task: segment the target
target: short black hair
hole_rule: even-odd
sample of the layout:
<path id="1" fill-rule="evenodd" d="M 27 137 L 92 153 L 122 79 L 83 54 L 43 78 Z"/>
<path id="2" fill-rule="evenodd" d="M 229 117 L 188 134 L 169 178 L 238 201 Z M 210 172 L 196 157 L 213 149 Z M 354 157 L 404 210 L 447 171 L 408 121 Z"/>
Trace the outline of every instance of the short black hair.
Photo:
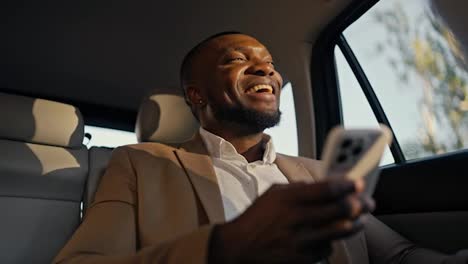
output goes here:
<path id="1" fill-rule="evenodd" d="M 226 35 L 239 34 L 245 34 L 237 31 L 225 31 L 210 36 L 206 38 L 199 43 L 188 52 L 183 59 L 182 62 L 180 69 L 180 84 L 183 91 L 185 97 L 185 92 L 184 83 L 192 78 L 192 71 L 191 71 L 193 63 L 195 57 L 200 51 L 203 46 L 210 41 L 218 37 Z"/>

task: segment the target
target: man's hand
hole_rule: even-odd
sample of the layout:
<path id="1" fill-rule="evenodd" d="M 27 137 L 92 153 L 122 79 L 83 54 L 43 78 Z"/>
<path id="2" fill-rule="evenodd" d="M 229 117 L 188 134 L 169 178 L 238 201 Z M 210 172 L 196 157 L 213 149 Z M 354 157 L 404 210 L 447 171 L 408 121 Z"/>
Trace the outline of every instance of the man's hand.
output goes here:
<path id="1" fill-rule="evenodd" d="M 353 182 L 344 180 L 315 183 L 295 183 L 284 185 L 274 185 L 260 197 L 242 214 L 232 221 L 215 227 L 211 241 L 209 260 L 210 264 L 219 263 L 311 263 L 322 259 L 331 253 L 331 241 L 349 236 L 359 231 L 363 224 L 363 214 L 374 208 L 372 200 L 361 195 L 364 188 L 363 182 Z"/>

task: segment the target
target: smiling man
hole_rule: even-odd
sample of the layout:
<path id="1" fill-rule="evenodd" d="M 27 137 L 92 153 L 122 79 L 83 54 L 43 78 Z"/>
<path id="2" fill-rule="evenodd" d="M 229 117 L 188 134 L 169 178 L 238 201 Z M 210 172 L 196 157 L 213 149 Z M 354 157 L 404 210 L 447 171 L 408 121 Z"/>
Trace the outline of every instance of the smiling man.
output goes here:
<path id="1" fill-rule="evenodd" d="M 274 70 L 273 58 L 266 48 L 255 39 L 241 34 L 222 33 L 221 35 L 212 37 L 209 42 L 204 42 L 195 48 L 186 56 L 181 69 L 182 83 L 187 97 L 188 103 L 204 128 L 224 138 L 227 126 L 233 129 L 235 134 L 256 135 L 258 140 L 264 129 L 275 125 L 280 121 L 279 103 L 282 81 L 281 75 Z"/>
<path id="2" fill-rule="evenodd" d="M 313 182 L 321 163 L 311 159 L 286 156 L 275 152 L 272 139 L 262 131 L 278 123 L 280 118 L 279 108 L 282 80 L 266 47 L 254 38 L 240 33 L 229 32 L 212 36 L 191 50 L 184 60 L 181 70 L 181 79 L 188 103 L 201 125 L 200 132 L 191 140 L 176 147 L 153 143 L 147 143 L 127 146 L 116 149 L 96 194 L 95 200 L 86 213 L 83 223 L 57 257 L 54 263 L 313 263 L 326 259 L 331 263 L 423 263 L 441 263 L 446 256 L 427 250 L 418 248 L 370 216 L 364 215 L 374 207 L 371 199 L 362 195 L 363 182 L 337 181 Z"/>

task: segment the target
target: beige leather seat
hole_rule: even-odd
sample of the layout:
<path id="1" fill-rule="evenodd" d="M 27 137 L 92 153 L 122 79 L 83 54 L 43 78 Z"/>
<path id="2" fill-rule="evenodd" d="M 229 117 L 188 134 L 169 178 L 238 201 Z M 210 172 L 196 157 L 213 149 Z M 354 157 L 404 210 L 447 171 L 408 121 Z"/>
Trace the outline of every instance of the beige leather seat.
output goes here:
<path id="1" fill-rule="evenodd" d="M 72 234 L 80 222 L 80 204 L 84 188 L 88 167 L 88 156 L 87 149 L 82 145 L 84 130 L 83 120 L 79 110 L 72 106 L 50 101 L 0 93 L 0 211 L 2 216 L 0 220 L 0 263 L 6 264 L 13 263 L 50 263 L 54 257 Z"/>
<path id="2" fill-rule="evenodd" d="M 137 136 L 138 142 L 156 142 L 168 144 L 179 143 L 189 140 L 195 133 L 198 130 L 199 124 L 193 115 L 190 109 L 182 96 L 170 94 L 152 94 L 144 99 L 139 110 L 135 130 Z"/>
<path id="3" fill-rule="evenodd" d="M 189 139 L 193 136 L 198 129 L 199 125 L 197 120 L 193 116 L 189 108 L 182 97 L 178 95 L 162 94 L 152 94 L 144 98 L 139 110 L 135 129 L 138 142 L 156 142 L 168 144 L 180 143 Z M 85 209 L 93 202 L 95 192 L 109 160 L 111 156 L 112 149 L 96 147 L 90 148 L 90 169 L 85 194 Z"/>
<path id="4" fill-rule="evenodd" d="M 89 170 L 87 179 L 86 186 L 83 198 L 83 215 L 85 215 L 87 209 L 94 199 L 94 195 L 97 189 L 100 179 L 104 174 L 112 154 L 113 148 L 101 147 L 91 147 L 89 150 Z"/>

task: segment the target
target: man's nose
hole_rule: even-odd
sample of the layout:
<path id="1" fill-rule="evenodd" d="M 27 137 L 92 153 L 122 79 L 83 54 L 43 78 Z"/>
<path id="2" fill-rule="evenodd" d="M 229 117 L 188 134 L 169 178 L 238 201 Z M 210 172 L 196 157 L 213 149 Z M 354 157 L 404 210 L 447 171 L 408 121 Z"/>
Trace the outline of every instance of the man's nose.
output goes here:
<path id="1" fill-rule="evenodd" d="M 275 73 L 273 65 L 270 63 L 264 62 L 260 62 L 262 63 L 257 63 L 248 68 L 246 72 L 247 74 L 251 74 L 261 76 L 273 76 Z"/>

